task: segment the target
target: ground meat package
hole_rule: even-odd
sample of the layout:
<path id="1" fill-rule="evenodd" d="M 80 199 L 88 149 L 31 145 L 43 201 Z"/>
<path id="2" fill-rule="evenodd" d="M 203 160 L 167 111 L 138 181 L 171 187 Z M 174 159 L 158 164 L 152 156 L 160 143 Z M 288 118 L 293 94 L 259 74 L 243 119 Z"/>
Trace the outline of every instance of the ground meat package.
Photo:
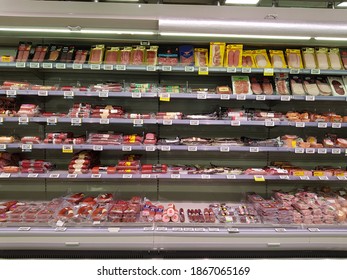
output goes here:
<path id="1" fill-rule="evenodd" d="M 331 77 L 331 76 L 327 78 L 332 89 L 333 95 L 336 96 L 346 96 L 347 94 L 344 84 L 343 79 L 339 77 Z"/>
<path id="2" fill-rule="evenodd" d="M 248 76 L 232 76 L 232 82 L 233 90 L 233 94 L 252 94 L 251 86 L 250 81 Z"/>

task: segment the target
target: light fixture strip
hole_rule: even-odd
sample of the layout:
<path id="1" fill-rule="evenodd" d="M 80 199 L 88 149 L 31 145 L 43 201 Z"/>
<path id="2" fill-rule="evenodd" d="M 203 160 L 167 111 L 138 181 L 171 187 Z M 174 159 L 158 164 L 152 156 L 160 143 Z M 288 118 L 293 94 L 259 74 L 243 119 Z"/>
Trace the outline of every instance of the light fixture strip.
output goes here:
<path id="1" fill-rule="evenodd" d="M 314 37 L 315 40 L 320 41 L 347 41 L 347 37 Z"/>
<path id="2" fill-rule="evenodd" d="M 226 4 L 244 5 L 254 5 L 259 4 L 257 3 L 261 0 L 226 0 L 225 3 Z"/>

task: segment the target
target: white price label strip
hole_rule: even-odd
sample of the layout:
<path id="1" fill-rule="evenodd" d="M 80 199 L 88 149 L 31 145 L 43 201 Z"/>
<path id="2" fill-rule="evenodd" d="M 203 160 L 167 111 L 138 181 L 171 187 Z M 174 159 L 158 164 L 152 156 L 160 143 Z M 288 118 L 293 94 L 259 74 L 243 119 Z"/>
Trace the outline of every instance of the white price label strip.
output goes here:
<path id="1" fill-rule="evenodd" d="M 28 174 L 28 178 L 37 178 L 38 176 L 38 174 L 36 173 L 31 173 L 33 174 Z"/>
<path id="2" fill-rule="evenodd" d="M 266 96 L 264 95 L 257 95 L 256 98 L 257 101 L 265 101 L 266 100 Z"/>
<path id="3" fill-rule="evenodd" d="M 198 126 L 200 124 L 199 120 L 190 120 L 190 123 L 189 124 L 193 126 Z"/>
<path id="4" fill-rule="evenodd" d="M 171 147 L 169 146 L 161 146 L 161 151 L 171 151 Z"/>
<path id="5" fill-rule="evenodd" d="M 142 96 L 141 92 L 132 92 L 132 98 L 141 98 Z"/>
<path id="6" fill-rule="evenodd" d="M 180 174 L 171 174 L 171 179 L 180 179 L 181 178 Z"/>
<path id="7" fill-rule="evenodd" d="M 93 145 L 93 151 L 103 151 L 103 146 L 101 145 Z"/>
<path id="8" fill-rule="evenodd" d="M 72 69 L 76 70 L 80 70 L 84 67 L 83 66 L 82 64 L 73 64 L 72 67 Z"/>
<path id="9" fill-rule="evenodd" d="M 290 69 L 290 74 L 299 74 L 300 73 L 300 69 Z"/>
<path id="10" fill-rule="evenodd" d="M 56 69 L 66 69 L 66 64 L 64 63 L 57 63 L 56 65 Z"/>
<path id="11" fill-rule="evenodd" d="M 38 91 L 37 95 L 43 97 L 49 96 L 48 95 L 48 91 L 46 91 L 40 90 L 42 91 Z"/>
<path id="12" fill-rule="evenodd" d="M 99 123 L 102 124 L 109 124 L 110 123 L 109 119 L 100 119 Z"/>
<path id="13" fill-rule="evenodd" d="M 327 123 L 325 123 L 321 122 L 323 123 L 318 123 L 318 128 L 327 128 L 328 124 L 327 126 Z"/>
<path id="14" fill-rule="evenodd" d="M 63 95 L 64 93 L 64 98 L 73 98 L 74 96 L 74 92 L 72 91 L 64 91 Z"/>
<path id="15" fill-rule="evenodd" d="M 227 73 L 236 73 L 237 72 L 237 68 L 233 67 L 227 67 Z"/>
<path id="16" fill-rule="evenodd" d="M 226 146 L 221 146 L 220 148 L 220 152 L 229 152 L 230 151 L 230 147 Z"/>
<path id="17" fill-rule="evenodd" d="M 103 68 L 104 70 L 109 71 L 113 71 L 114 70 L 114 66 L 112 65 L 106 64 L 108 65 L 104 65 Z"/>
<path id="18" fill-rule="evenodd" d="M 68 174 L 67 177 L 68 178 L 72 179 L 77 178 L 77 174 Z"/>
<path id="19" fill-rule="evenodd" d="M 9 173 L 0 173 L 0 178 L 10 178 L 11 176 L 11 174 Z"/>
<path id="20" fill-rule="evenodd" d="M 197 94 L 197 99 L 207 99 L 207 94 L 205 93 L 199 93 L 201 94 Z"/>
<path id="21" fill-rule="evenodd" d="M 302 154 L 306 151 L 305 150 L 304 148 L 295 148 L 295 153 Z"/>
<path id="22" fill-rule="evenodd" d="M 281 175 L 279 176 L 281 180 L 289 180 L 289 176 L 287 175 Z"/>
<path id="23" fill-rule="evenodd" d="M 195 228 L 195 230 L 194 228 L 195 232 L 204 232 L 207 230 L 204 228 Z"/>
<path id="24" fill-rule="evenodd" d="M 100 70 L 101 69 L 101 65 L 97 64 L 91 64 L 90 67 L 91 70 Z"/>
<path id="25" fill-rule="evenodd" d="M 91 177 L 93 179 L 97 179 L 101 178 L 102 174 L 92 174 Z"/>
<path id="26" fill-rule="evenodd" d="M 201 175 L 201 179 L 210 179 L 211 177 L 211 175 L 203 174 Z"/>
<path id="27" fill-rule="evenodd" d="M 148 71 L 152 72 L 157 70 L 156 66 L 147 66 L 146 69 L 146 71 Z"/>
<path id="28" fill-rule="evenodd" d="M 259 148 L 257 147 L 250 147 L 250 152 L 254 153 L 258 153 L 259 152 Z"/>
<path id="29" fill-rule="evenodd" d="M 305 127 L 305 123 L 303 122 L 296 122 L 295 125 L 297 127 L 304 128 Z"/>
<path id="30" fill-rule="evenodd" d="M 6 90 L 6 96 L 9 97 L 15 97 L 17 95 L 17 91 L 15 90 Z"/>
<path id="31" fill-rule="evenodd" d="M 332 128 L 340 129 L 342 125 L 341 123 L 332 123 Z"/>
<path id="32" fill-rule="evenodd" d="M 162 66 L 162 71 L 164 71 L 168 72 L 172 71 L 172 66 Z"/>
<path id="33" fill-rule="evenodd" d="M 314 75 L 319 75 L 320 73 L 320 69 L 311 69 L 311 74 Z"/>
<path id="34" fill-rule="evenodd" d="M 99 92 L 99 97 L 102 98 L 108 98 L 109 96 L 109 91 L 107 90 L 103 90 Z"/>
<path id="35" fill-rule="evenodd" d="M 208 231 L 211 232 L 218 232 L 221 230 L 218 228 L 208 228 Z"/>
<path id="36" fill-rule="evenodd" d="M 163 125 L 172 125 L 173 123 L 173 121 L 171 120 L 163 120 Z"/>
<path id="37" fill-rule="evenodd" d="M 47 125 L 53 125 L 57 124 L 57 118 L 53 117 L 49 117 L 48 119 L 47 117 L 46 123 L 47 121 Z"/>
<path id="38" fill-rule="evenodd" d="M 198 147 L 196 146 L 188 146 L 188 151 L 191 152 L 196 152 L 198 149 Z"/>
<path id="39" fill-rule="evenodd" d="M 341 154 L 341 149 L 335 148 L 332 149 L 332 154 Z"/>
<path id="40" fill-rule="evenodd" d="M 242 68 L 241 71 L 243 73 L 251 73 L 252 71 L 252 69 L 250 68 Z"/>
<path id="41" fill-rule="evenodd" d="M 59 178 L 60 176 L 60 174 L 51 174 L 50 173 L 49 178 L 54 178 L 52 179 L 56 178 Z"/>
<path id="42" fill-rule="evenodd" d="M 33 62 L 29 64 L 29 68 L 33 68 L 36 69 L 40 68 L 40 64 L 38 63 L 33 63 Z"/>
<path id="43" fill-rule="evenodd" d="M 22 151 L 31 151 L 32 149 L 32 144 L 22 144 L 21 149 L 22 147 Z"/>
<path id="44" fill-rule="evenodd" d="M 319 176 L 319 179 L 325 181 L 329 180 L 330 179 L 326 176 Z"/>
<path id="45" fill-rule="evenodd" d="M 195 71 L 195 67 L 193 66 L 185 66 L 185 70 L 183 71 L 188 72 L 194 72 Z"/>
<path id="46" fill-rule="evenodd" d="M 228 233 L 239 233 L 239 229 L 237 228 L 229 228 L 227 229 Z"/>
<path id="47" fill-rule="evenodd" d="M 133 121 L 133 125 L 136 126 L 142 126 L 144 122 L 144 120 L 142 119 L 134 119 Z"/>
<path id="48" fill-rule="evenodd" d="M 291 96 L 284 95 L 280 97 L 282 98 L 279 100 L 286 102 L 290 101 L 291 100 Z"/>
<path id="49" fill-rule="evenodd" d="M 7 146 L 6 144 L 0 144 L 0 150 L 6 150 Z"/>
<path id="50" fill-rule="evenodd" d="M 144 179 L 150 179 L 151 177 L 151 175 L 149 174 L 141 174 L 141 178 Z"/>
<path id="51" fill-rule="evenodd" d="M 319 148 L 318 150 L 318 154 L 327 154 L 327 149 L 323 148 Z"/>
<path id="52" fill-rule="evenodd" d="M 19 226 L 18 231 L 30 231 L 31 227 L 20 227 Z"/>
<path id="53" fill-rule="evenodd" d="M 300 176 L 300 179 L 303 180 L 310 180 L 310 177 L 308 176 Z"/>
<path id="54" fill-rule="evenodd" d="M 306 148 L 305 152 L 308 154 L 314 154 L 316 151 L 316 149 L 314 148 Z"/>
<path id="55" fill-rule="evenodd" d="M 154 152 L 156 150 L 156 146 L 146 146 L 145 149 L 145 151 L 150 152 Z"/>
<path id="56" fill-rule="evenodd" d="M 228 94 L 220 94 L 220 99 L 223 100 L 230 100 L 230 95 Z"/>
<path id="57" fill-rule="evenodd" d="M 116 65 L 116 70 L 121 71 L 125 71 L 126 69 L 126 65 Z"/>
<path id="58" fill-rule="evenodd" d="M 275 231 L 278 232 L 285 232 L 288 231 L 284 228 L 275 228 Z"/>
<path id="59" fill-rule="evenodd" d="M 18 122 L 19 120 L 19 124 L 28 124 L 29 122 L 29 118 L 27 117 L 19 117 Z"/>
<path id="60" fill-rule="evenodd" d="M 16 62 L 16 68 L 25 68 L 26 67 L 26 63 L 24 62 Z"/>
<path id="61" fill-rule="evenodd" d="M 53 64 L 51 63 L 43 63 L 42 65 L 43 69 L 52 69 L 53 68 Z"/>
<path id="62" fill-rule="evenodd" d="M 82 121 L 82 119 L 80 118 L 72 118 L 71 121 L 71 125 L 73 126 L 77 126 L 81 125 Z"/>
<path id="63" fill-rule="evenodd" d="M 132 151 L 132 147 L 130 146 L 122 146 L 122 151 L 129 151 L 127 152 Z"/>
<path id="64" fill-rule="evenodd" d="M 175 227 L 173 227 L 172 230 L 174 232 L 182 232 L 183 230 L 183 228 Z"/>
<path id="65" fill-rule="evenodd" d="M 236 175 L 227 175 L 227 177 L 226 175 L 227 179 L 231 179 L 232 180 L 236 179 Z"/>
<path id="66" fill-rule="evenodd" d="M 246 100 L 246 95 L 242 94 L 239 94 L 236 96 L 236 100 Z"/>
<path id="67" fill-rule="evenodd" d="M 108 231 L 111 233 L 117 233 L 121 230 L 120 229 L 119 227 L 111 227 L 113 228 L 108 228 Z"/>
<path id="68" fill-rule="evenodd" d="M 305 99 L 307 101 L 315 101 L 315 96 L 306 96 Z"/>
<path id="69" fill-rule="evenodd" d="M 240 126 L 241 125 L 240 121 L 231 121 L 231 126 Z"/>
<path id="70" fill-rule="evenodd" d="M 265 121 L 265 126 L 268 127 L 274 127 L 275 125 L 274 121 Z"/>

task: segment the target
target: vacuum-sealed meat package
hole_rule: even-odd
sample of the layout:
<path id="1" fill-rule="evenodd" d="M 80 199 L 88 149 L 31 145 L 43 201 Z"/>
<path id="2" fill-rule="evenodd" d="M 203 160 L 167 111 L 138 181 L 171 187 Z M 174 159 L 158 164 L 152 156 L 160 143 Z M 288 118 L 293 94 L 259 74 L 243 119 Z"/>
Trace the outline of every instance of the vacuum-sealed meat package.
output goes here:
<path id="1" fill-rule="evenodd" d="M 180 64 L 185 65 L 194 65 L 194 47 L 191 45 L 184 45 L 179 47 L 179 58 Z"/>
<path id="2" fill-rule="evenodd" d="M 255 61 L 254 63 L 253 51 L 247 50 L 242 52 L 242 67 L 249 68 L 255 68 L 256 66 Z"/>
<path id="3" fill-rule="evenodd" d="M 242 67 L 242 59 L 243 45 L 239 44 L 240 45 L 227 45 L 226 50 L 226 54 L 224 58 L 224 67 Z"/>
<path id="4" fill-rule="evenodd" d="M 253 57 L 257 68 L 270 68 L 271 66 L 271 64 L 268 57 L 266 49 L 261 49 L 257 50 L 254 50 L 253 53 Z"/>
<path id="5" fill-rule="evenodd" d="M 101 64 L 101 63 L 103 60 L 105 46 L 103 45 L 95 45 L 91 47 L 90 55 L 89 60 L 89 64 Z"/>
<path id="6" fill-rule="evenodd" d="M 219 42 L 211 42 L 210 45 L 210 53 L 209 66 L 212 67 L 223 67 L 225 48 L 225 43 Z"/>
<path id="7" fill-rule="evenodd" d="M 346 96 L 347 94 L 344 84 L 343 79 L 339 77 L 333 77 L 331 76 L 327 78 L 332 89 L 333 95 L 336 96 Z"/>
<path id="8" fill-rule="evenodd" d="M 251 86 L 250 81 L 248 76 L 232 76 L 232 82 L 233 90 L 233 94 L 252 94 Z"/>
<path id="9" fill-rule="evenodd" d="M 289 68 L 302 69 L 303 67 L 302 59 L 301 54 L 301 50 L 299 49 L 286 49 L 286 54 L 288 66 Z"/>
<path id="10" fill-rule="evenodd" d="M 316 48 L 316 50 L 317 64 L 319 69 L 325 70 L 329 69 L 328 53 L 328 49 L 326 48 Z"/>
<path id="11" fill-rule="evenodd" d="M 117 64 L 119 59 L 120 48 L 118 47 L 107 47 L 106 49 L 104 61 L 105 64 Z"/>
<path id="12" fill-rule="evenodd" d="M 303 82 L 303 86 L 305 90 L 305 91 L 308 95 L 317 96 L 321 93 L 320 92 L 319 89 L 317 85 L 314 77 L 305 77 Z"/>
<path id="13" fill-rule="evenodd" d="M 275 82 L 277 94 L 282 95 L 290 95 L 289 85 L 289 81 L 288 74 L 283 74 L 279 73 L 281 74 L 276 74 L 275 78 Z"/>
<path id="14" fill-rule="evenodd" d="M 327 78 L 325 77 L 320 76 L 316 77 L 316 83 L 320 92 L 320 95 L 327 96 L 333 95 L 332 94 L 332 89 L 328 82 Z"/>
<path id="15" fill-rule="evenodd" d="M 269 50 L 271 61 L 272 67 L 275 68 L 287 68 L 287 65 L 285 59 L 284 54 L 282 50 Z"/>
<path id="16" fill-rule="evenodd" d="M 342 60 L 341 62 L 340 52 L 338 48 L 330 48 L 328 52 L 328 56 L 330 64 L 330 68 L 334 70 L 341 70 L 343 69 Z"/>
<path id="17" fill-rule="evenodd" d="M 301 77 L 297 76 L 293 76 L 290 80 L 291 90 L 293 95 L 305 95 L 305 91 L 303 85 L 303 81 Z"/>
<path id="18" fill-rule="evenodd" d="M 315 69 L 317 68 L 316 57 L 315 49 L 313 48 L 303 48 L 302 51 L 304 66 L 305 69 Z"/>
<path id="19" fill-rule="evenodd" d="M 202 48 L 195 48 L 194 50 L 194 54 L 195 66 L 198 67 L 204 67 L 208 66 L 208 49 Z"/>

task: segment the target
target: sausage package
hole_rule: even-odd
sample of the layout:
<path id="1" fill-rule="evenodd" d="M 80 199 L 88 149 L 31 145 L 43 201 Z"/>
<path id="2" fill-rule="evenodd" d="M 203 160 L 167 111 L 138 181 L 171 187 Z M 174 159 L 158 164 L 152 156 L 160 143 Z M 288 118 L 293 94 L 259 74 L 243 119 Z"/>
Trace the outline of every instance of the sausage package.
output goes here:
<path id="1" fill-rule="evenodd" d="M 107 47 L 106 49 L 104 61 L 105 64 L 117 64 L 119 59 L 120 48 L 118 47 Z"/>
<path id="2" fill-rule="evenodd" d="M 39 45 L 35 47 L 35 51 L 34 55 L 32 59 L 33 62 L 43 62 L 46 56 L 48 50 L 48 46 L 43 45 Z"/>
<path id="3" fill-rule="evenodd" d="M 328 56 L 330 64 L 330 68 L 334 70 L 342 70 L 343 68 L 341 59 L 340 54 L 340 52 L 338 48 L 330 48 L 328 51 Z"/>
<path id="4" fill-rule="evenodd" d="M 253 94 L 255 94 L 260 95 L 258 94 L 272 95 L 273 93 L 273 87 L 271 82 L 269 78 L 267 77 L 252 77 L 251 80 L 251 88 L 253 92 Z"/>
<path id="5" fill-rule="evenodd" d="M 243 45 L 239 44 L 241 45 L 227 45 L 224 60 L 224 67 L 233 67 L 238 68 L 242 67 L 242 59 Z"/>
<path id="6" fill-rule="evenodd" d="M 185 65 L 194 65 L 194 47 L 191 45 L 184 45 L 179 47 L 179 58 L 180 64 Z"/>
<path id="7" fill-rule="evenodd" d="M 284 54 L 282 50 L 269 50 L 270 57 L 272 66 L 274 68 L 287 68 L 287 65 L 285 59 Z"/>
<path id="8" fill-rule="evenodd" d="M 194 50 L 194 54 L 195 66 L 198 67 L 203 67 L 208 66 L 208 49 L 202 48 L 195 48 Z"/>
<path id="9" fill-rule="evenodd" d="M 157 64 L 157 60 L 158 46 L 150 46 L 150 48 L 146 50 L 146 56 L 145 60 L 147 65 L 155 65 Z"/>
<path id="10" fill-rule="evenodd" d="M 210 42 L 210 53 L 209 66 L 212 67 L 223 67 L 225 48 L 225 43 L 219 42 Z"/>
<path id="11" fill-rule="evenodd" d="M 343 77 L 344 79 L 344 82 L 343 80 L 343 79 L 339 77 L 331 77 L 331 76 L 327 78 L 332 89 L 333 95 L 336 96 L 346 96 L 347 94 L 346 89 L 344 83 L 345 80 L 346 83 L 347 81 L 345 77 Z"/>
<path id="12" fill-rule="evenodd" d="M 232 76 L 232 82 L 233 90 L 233 94 L 253 94 L 251 87 L 250 81 L 248 76 Z"/>
<path id="13" fill-rule="evenodd" d="M 103 45 L 94 45 L 96 46 L 92 46 L 91 48 L 89 60 L 89 64 L 101 64 L 102 60 L 103 62 L 104 50 L 105 46 Z"/>
<path id="14" fill-rule="evenodd" d="M 49 56 L 47 60 L 50 61 L 57 61 L 59 59 L 61 51 L 62 51 L 62 47 L 61 46 L 51 45 L 50 47 Z"/>
<path id="15" fill-rule="evenodd" d="M 316 48 L 316 52 L 317 62 L 318 68 L 321 69 L 325 70 L 329 69 L 328 53 L 328 49 L 326 48 Z"/>
<path id="16" fill-rule="evenodd" d="M 30 52 L 32 45 L 32 43 L 30 42 L 19 42 L 19 45 L 17 50 L 16 59 L 17 62 L 26 62 L 28 60 Z"/>
<path id="17" fill-rule="evenodd" d="M 254 50 L 253 53 L 253 57 L 257 68 L 270 68 L 271 66 L 271 64 L 268 57 L 266 49 L 261 49 L 257 50 Z"/>
<path id="18" fill-rule="evenodd" d="M 314 48 L 303 48 L 302 51 L 304 66 L 305 69 L 316 69 L 317 67 L 316 55 L 315 50 Z"/>
<path id="19" fill-rule="evenodd" d="M 289 68 L 302 69 L 303 69 L 303 65 L 302 60 L 301 53 L 300 49 L 286 49 L 286 53 L 287 63 Z"/>
<path id="20" fill-rule="evenodd" d="M 249 68 L 254 68 L 256 67 L 253 56 L 253 51 L 249 50 L 242 52 L 242 67 Z"/>

